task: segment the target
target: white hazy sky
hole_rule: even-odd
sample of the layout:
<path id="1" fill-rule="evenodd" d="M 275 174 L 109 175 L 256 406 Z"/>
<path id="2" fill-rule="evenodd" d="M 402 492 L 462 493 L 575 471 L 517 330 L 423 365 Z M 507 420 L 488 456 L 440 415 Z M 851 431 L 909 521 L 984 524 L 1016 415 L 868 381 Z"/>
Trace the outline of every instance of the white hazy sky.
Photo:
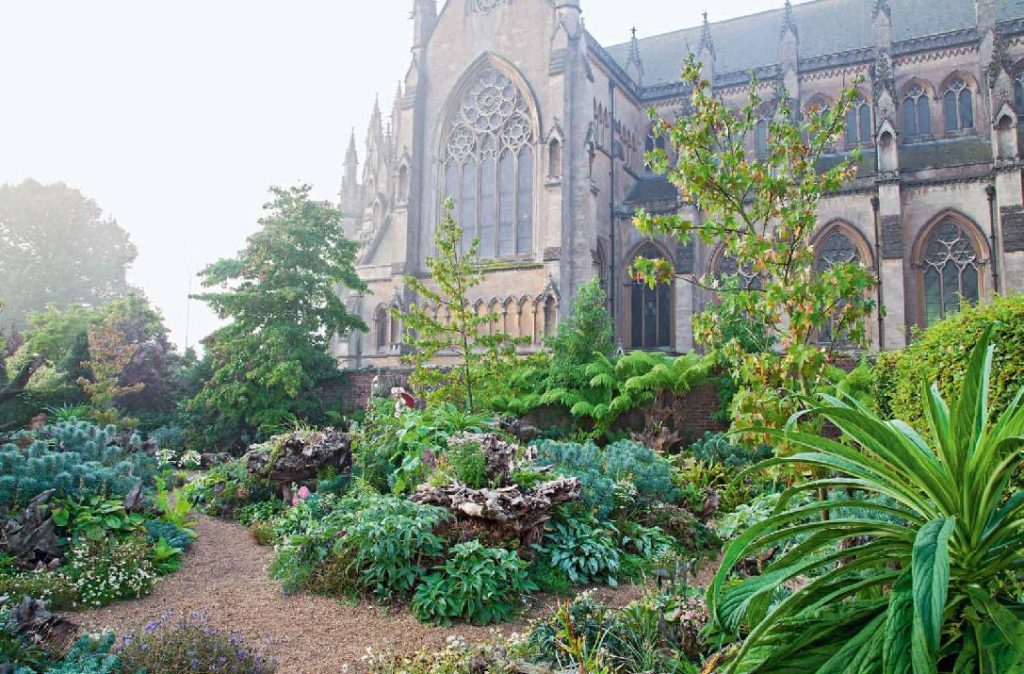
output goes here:
<path id="1" fill-rule="evenodd" d="M 30 177 L 43 182 L 62 181 L 83 191 L 129 231 L 140 252 L 129 278 L 162 309 L 177 344 L 185 345 L 188 281 L 204 264 L 235 253 L 254 229 L 270 185 L 313 184 L 315 197 L 334 200 L 341 182 L 343 154 L 353 127 L 361 146 L 375 94 L 379 93 L 386 111 L 409 62 L 411 0 L 0 0 L 0 174 L 0 183 L 17 183 Z M 589 30 L 606 45 L 626 41 L 632 26 L 643 36 L 698 24 L 705 8 L 713 21 L 781 6 L 781 0 L 582 0 Z M 188 339 L 193 344 L 217 325 L 203 304 L 192 302 Z"/>

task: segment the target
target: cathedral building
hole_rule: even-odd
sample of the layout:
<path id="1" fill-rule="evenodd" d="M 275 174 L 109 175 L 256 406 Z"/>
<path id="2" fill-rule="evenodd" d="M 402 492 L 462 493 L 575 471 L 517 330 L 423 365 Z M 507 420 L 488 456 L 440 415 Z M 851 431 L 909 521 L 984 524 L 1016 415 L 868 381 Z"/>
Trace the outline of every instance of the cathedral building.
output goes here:
<path id="1" fill-rule="evenodd" d="M 717 95 L 739 107 L 754 76 L 765 104 L 759 131 L 748 141 L 752 154 L 766 151 L 768 122 L 781 96 L 788 96 L 794 108 L 827 107 L 849 83 L 864 79 L 836 155 L 863 148 L 857 179 L 821 202 L 814 247 L 820 266 L 853 259 L 878 272 L 885 314 L 870 321 L 869 338 L 874 349 L 902 348 L 915 327 L 924 327 L 971 301 L 1024 289 L 1024 202 L 1021 153 L 1024 124 L 1024 0 L 818 0 L 737 18 L 604 46 L 585 30 L 585 0 L 446 0 L 413 0 L 412 61 L 387 115 L 375 104 L 362 157 L 352 136 L 340 196 L 347 234 L 361 243 L 359 270 L 370 291 L 346 299 L 371 330 L 335 341 L 333 352 L 345 368 L 395 365 L 403 351 L 403 325 L 389 310 L 419 301 L 403 284 L 404 275 L 423 275 L 445 199 L 453 198 L 456 218 L 468 237 L 478 237 L 486 273 L 473 298 L 478 311 L 498 314 L 492 329 L 526 337 L 535 350 L 553 332 L 581 285 L 596 277 L 606 290 L 621 347 L 685 352 L 695 347 L 691 319 L 715 299 L 692 281 L 738 270 L 718 246 L 642 237 L 631 224 L 636 209 L 700 217 L 665 179 L 646 170 L 644 155 L 653 145 L 649 108 L 668 120 L 684 113 L 689 93 L 679 77 L 688 53 L 698 58 Z M 676 274 L 673 282 L 653 290 L 631 281 L 626 270 L 639 257 L 668 259 Z"/>

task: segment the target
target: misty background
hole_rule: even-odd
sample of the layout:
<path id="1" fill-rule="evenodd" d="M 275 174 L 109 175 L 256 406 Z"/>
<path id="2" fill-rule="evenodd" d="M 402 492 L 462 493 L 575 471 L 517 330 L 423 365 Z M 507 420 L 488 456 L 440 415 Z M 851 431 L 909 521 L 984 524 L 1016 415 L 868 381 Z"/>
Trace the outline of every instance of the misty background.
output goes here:
<path id="1" fill-rule="evenodd" d="M 0 61 L 6 63 L 0 107 L 0 183 L 19 183 L 29 177 L 44 183 L 63 182 L 82 191 L 129 232 L 140 253 L 128 276 L 163 312 L 178 346 L 194 345 L 217 326 L 217 319 L 201 302 L 187 302 L 188 289 L 200 290 L 194 274 L 211 261 L 235 254 L 255 227 L 270 185 L 312 184 L 315 198 L 337 201 L 344 153 L 353 127 L 362 160 L 365 131 L 376 94 L 388 114 L 397 85 L 409 67 L 412 0 L 174 0 L 0 0 Z M 712 22 L 779 7 L 782 0 L 582 0 L 588 29 L 605 45 L 625 42 L 634 26 L 641 37 L 699 24 L 706 9 Z"/>

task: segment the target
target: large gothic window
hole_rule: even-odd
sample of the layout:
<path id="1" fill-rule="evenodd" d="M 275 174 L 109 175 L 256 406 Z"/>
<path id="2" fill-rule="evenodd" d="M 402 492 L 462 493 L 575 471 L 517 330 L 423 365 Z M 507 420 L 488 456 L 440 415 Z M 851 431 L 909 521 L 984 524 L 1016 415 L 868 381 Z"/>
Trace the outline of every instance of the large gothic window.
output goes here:
<path id="1" fill-rule="evenodd" d="M 932 229 L 925 242 L 921 260 L 924 295 L 924 324 L 929 325 L 957 311 L 963 302 L 976 303 L 981 296 L 981 261 L 977 249 L 966 231 L 955 221 L 947 219 Z"/>
<path id="2" fill-rule="evenodd" d="M 531 252 L 533 243 L 533 214 L 534 134 L 531 108 L 526 97 L 509 77 L 490 64 L 482 68 L 466 88 L 448 123 L 443 152 L 444 195 L 452 198 L 455 204 L 454 214 L 463 229 L 463 247 L 467 250 L 473 238 L 480 238 L 480 255 L 484 258 L 506 257 Z"/>
<path id="3" fill-rule="evenodd" d="M 840 226 L 834 226 L 815 244 L 815 272 L 826 271 L 838 265 L 854 263 L 860 264 L 864 262 L 857 246 L 848 234 Z M 836 330 L 831 317 L 819 334 L 819 341 L 834 344 L 844 344 L 848 342 L 848 335 Z M 837 314 L 843 309 L 841 304 L 837 309 Z"/>
<path id="4" fill-rule="evenodd" d="M 931 134 L 931 116 L 928 97 L 924 89 L 919 85 L 914 84 L 906 93 L 902 101 L 903 123 L 903 131 L 905 137 L 912 138 Z"/>
<path id="5" fill-rule="evenodd" d="M 671 287 L 665 283 L 657 284 L 653 289 L 646 283 L 633 280 L 631 284 L 630 311 L 631 333 L 631 347 L 641 349 L 671 348 L 671 332 L 672 308 Z M 634 259 L 661 259 L 665 257 L 655 245 L 648 245 L 641 249 Z"/>
<path id="6" fill-rule="evenodd" d="M 965 81 L 961 78 L 955 78 L 949 83 L 943 96 L 945 127 L 946 131 L 954 131 L 974 128 L 973 94 Z"/>

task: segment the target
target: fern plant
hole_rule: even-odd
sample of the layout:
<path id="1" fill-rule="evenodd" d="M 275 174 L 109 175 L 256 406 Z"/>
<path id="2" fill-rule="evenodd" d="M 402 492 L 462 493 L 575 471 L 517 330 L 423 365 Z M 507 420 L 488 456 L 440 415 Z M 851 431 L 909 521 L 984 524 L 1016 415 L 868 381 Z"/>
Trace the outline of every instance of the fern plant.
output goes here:
<path id="1" fill-rule="evenodd" d="M 658 352 L 636 351 L 616 358 L 600 354 L 586 367 L 588 386 L 584 388 L 553 388 L 540 396 L 541 404 L 558 404 L 564 406 L 575 419 L 590 421 L 596 434 L 605 434 L 614 422 L 627 412 L 654 403 L 660 394 L 679 394 L 706 380 L 711 364 L 694 353 L 674 358 Z"/>

